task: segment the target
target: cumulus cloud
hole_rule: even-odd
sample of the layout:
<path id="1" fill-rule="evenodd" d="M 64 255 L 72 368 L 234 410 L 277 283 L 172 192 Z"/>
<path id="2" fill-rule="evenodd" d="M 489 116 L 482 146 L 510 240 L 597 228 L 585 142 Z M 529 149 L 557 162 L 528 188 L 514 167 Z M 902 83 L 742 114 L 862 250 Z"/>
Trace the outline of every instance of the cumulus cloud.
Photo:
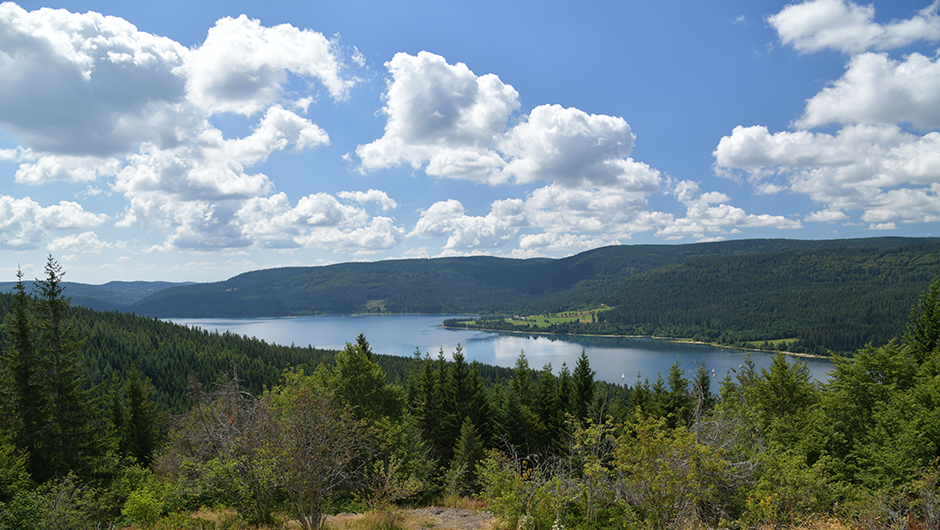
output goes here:
<path id="1" fill-rule="evenodd" d="M 186 73 L 188 89 L 194 102 L 212 112 L 231 112 L 250 115 L 262 110 L 283 98 L 283 88 L 290 73 L 319 79 L 334 99 L 343 99 L 355 81 L 342 76 L 342 66 L 331 42 L 318 32 L 300 29 L 284 24 L 273 27 L 263 27 L 259 21 L 242 15 L 235 19 L 227 17 L 220 20 L 211 28 L 203 45 L 193 50 L 191 59 L 179 68 Z"/>
<path id="2" fill-rule="evenodd" d="M 42 9 L 30 12 L 10 3 L 0 5 L 0 121 L 25 147 L 2 150 L 0 158 L 21 163 L 14 178 L 21 184 L 40 185 L 58 181 L 78 183 L 104 180 L 128 201 L 118 225 L 136 225 L 168 233 L 163 248 L 220 248 L 249 246 L 255 242 L 239 224 L 238 212 L 247 200 L 268 196 L 275 188 L 269 176 L 249 169 L 279 151 L 312 149 L 329 143 L 328 133 L 290 108 L 305 113 L 317 96 L 310 80 L 319 81 L 333 99 L 342 100 L 358 79 L 347 75 L 338 45 L 316 32 L 285 25 L 268 28 L 244 16 L 219 20 L 201 46 L 191 50 L 171 40 L 142 32 L 127 21 L 94 13 L 76 14 L 64 10 Z M 227 139 L 211 122 L 212 115 L 229 112 L 258 117 L 247 136 Z M 286 90 L 292 76 L 309 82 L 300 93 Z M 362 200 L 378 200 L 386 210 L 395 202 L 374 195 Z"/>
<path id="3" fill-rule="evenodd" d="M 416 56 L 398 53 L 385 65 L 391 75 L 383 111 L 388 116 L 383 138 L 356 148 L 364 169 L 371 170 L 407 163 L 417 168 L 428 162 L 427 172 L 435 176 L 497 182 L 502 180 L 498 172 L 506 163 L 492 150 L 496 137 L 504 131 L 510 115 L 519 108 L 518 94 L 511 86 L 503 84 L 493 73 L 477 77 L 464 63 L 449 65 L 443 57 L 422 51 Z"/>
<path id="4" fill-rule="evenodd" d="M 849 219 L 848 215 L 838 210 L 830 210 L 823 210 L 815 212 L 812 212 L 806 216 L 804 220 L 807 222 L 829 222 L 844 221 Z"/>
<path id="5" fill-rule="evenodd" d="M 49 231 L 71 229 L 82 229 L 96 226 L 108 220 L 107 215 L 87 212 L 77 203 L 69 201 L 61 201 L 55 205 L 44 207 L 29 198 L 18 199 L 4 195 L 0 197 L 0 248 L 9 249 L 33 249 Z"/>
<path id="6" fill-rule="evenodd" d="M 115 176 L 122 167 L 121 161 L 116 158 L 111 157 L 105 158 L 49 155 L 40 157 L 36 162 L 21 164 L 17 170 L 14 177 L 16 182 L 26 184 L 39 184 L 58 181 L 67 182 L 84 182 L 93 181 L 105 176 Z"/>
<path id="7" fill-rule="evenodd" d="M 514 176 L 517 181 L 524 183 L 538 180 L 564 182 L 570 185 L 610 185 L 625 175 L 625 159 L 632 151 L 635 137 L 626 121 L 621 118 L 608 116 L 590 115 L 578 109 L 566 108 L 556 105 L 544 105 L 534 108 L 524 122 L 512 128 L 499 144 L 499 148 L 511 161 L 503 171 Z M 643 188 L 651 184 L 654 191 L 658 184 L 641 178 Z"/>
<path id="8" fill-rule="evenodd" d="M 511 127 L 511 119 L 520 106 L 517 92 L 493 74 L 477 76 L 462 63 L 448 64 L 444 58 L 425 51 L 415 56 L 399 53 L 386 66 L 391 74 L 383 112 L 388 116 L 384 134 L 380 139 L 356 148 L 364 172 L 406 163 L 433 176 L 466 179 L 489 184 L 547 182 L 575 186 L 619 185 L 654 192 L 661 185 L 659 173 L 628 158 L 633 149 L 634 135 L 624 118 L 589 114 L 577 109 L 551 105 L 538 106 Z"/>
<path id="9" fill-rule="evenodd" d="M 909 19 L 893 21 L 885 25 L 874 22 L 875 10 L 872 5 L 862 6 L 842 0 L 815 0 L 787 6 L 778 13 L 767 18 L 767 22 L 776 30 L 783 44 L 792 44 L 796 50 L 814 53 L 827 47 L 847 53 L 856 53 L 868 50 L 886 50 L 901 47 L 917 41 L 940 41 L 940 17 L 938 13 L 939 2 L 935 2 Z"/>
<path id="10" fill-rule="evenodd" d="M 931 129 L 940 127 L 940 64 L 936 57 L 932 60 L 918 53 L 913 53 L 900 60 L 893 60 L 884 54 L 865 53 L 852 57 L 843 77 L 824 89 L 808 101 L 803 116 L 794 124 L 800 128 L 811 128 L 830 123 L 892 123 L 907 122 L 921 129 Z"/>
<path id="11" fill-rule="evenodd" d="M 426 238 L 448 237 L 444 249 L 462 255 L 474 251 L 489 252 L 517 236 L 518 247 L 511 254 L 520 258 L 562 253 L 574 253 L 601 246 L 619 244 L 639 233 L 652 232 L 657 236 L 673 239 L 693 238 L 703 240 L 737 232 L 746 227 L 771 227 L 781 229 L 801 229 L 801 223 L 781 216 L 748 214 L 742 209 L 729 205 L 730 197 L 718 192 L 700 192 L 698 183 L 683 181 L 676 184 L 673 195 L 688 208 L 685 217 L 647 209 L 647 194 L 622 189 L 617 187 L 575 188 L 553 184 L 536 189 L 525 199 L 495 200 L 486 216 L 468 216 L 463 204 L 453 199 L 436 203 L 423 212 L 414 230 L 408 235 Z"/>
<path id="12" fill-rule="evenodd" d="M 342 191 L 337 194 L 340 198 L 354 201 L 363 204 L 374 202 L 378 203 L 384 212 L 398 207 L 398 204 L 384 192 L 379 190 L 370 189 L 366 192 L 358 191 Z"/>
<path id="13" fill-rule="evenodd" d="M 730 136 L 723 137 L 713 154 L 720 174 L 742 174 L 756 184 L 771 179 L 789 191 L 808 195 L 812 200 L 826 205 L 829 210 L 864 210 L 863 218 L 878 213 L 879 219 L 900 218 L 924 221 L 936 219 L 938 210 L 936 201 L 937 183 L 940 179 L 940 133 L 933 132 L 920 136 L 905 132 L 895 125 L 849 125 L 834 135 L 804 131 L 770 133 L 765 126 L 735 127 Z"/>
<path id="14" fill-rule="evenodd" d="M 96 233 L 92 231 L 88 231 L 78 234 L 74 234 L 54 239 L 48 246 L 48 250 L 52 252 L 78 252 L 88 254 L 100 254 L 104 249 L 112 247 L 114 245 L 100 241 Z"/>
<path id="15" fill-rule="evenodd" d="M 825 207 L 804 217 L 807 222 L 848 221 L 850 211 L 858 211 L 871 230 L 896 228 L 895 222 L 933 222 L 940 219 L 937 184 L 940 180 L 940 134 L 935 131 L 920 135 L 903 130 L 899 124 L 905 123 L 923 131 L 940 127 L 940 64 L 916 51 L 896 60 L 885 53 L 872 53 L 865 50 L 887 50 L 922 40 L 940 41 L 940 2 L 935 2 L 912 17 L 882 25 L 874 22 L 874 8 L 836 0 L 820 0 L 788 6 L 768 20 L 783 41 L 806 53 L 828 48 L 856 54 L 849 60 L 844 75 L 808 100 L 804 112 L 793 124 L 798 130 L 772 133 L 764 126 L 735 127 L 730 136 L 723 137 L 714 152 L 716 174 L 733 177 L 743 176 L 759 191 L 801 193 Z M 834 134 L 806 130 L 831 123 L 843 126 Z"/>
<path id="16" fill-rule="evenodd" d="M 514 235 L 526 222 L 523 213 L 523 201 L 519 199 L 497 201 L 492 204 L 490 213 L 485 216 L 467 216 L 464 207 L 458 200 L 451 199 L 435 203 L 421 214 L 415 228 L 410 235 L 424 238 L 435 237 L 448 237 L 444 249 L 462 250 L 480 247 L 495 247 Z"/>
<path id="17" fill-rule="evenodd" d="M 179 106 L 185 105 L 185 81 L 178 69 L 187 59 L 189 51 L 174 41 L 142 32 L 124 20 L 95 13 L 75 14 L 63 10 L 41 9 L 30 13 L 12 3 L 0 4 L 0 78 L 0 123 L 14 132 L 22 142 L 37 151 L 58 154 L 108 156 L 132 151 L 141 141 L 174 143 L 174 127 L 187 118 L 179 112 Z"/>
<path id="18" fill-rule="evenodd" d="M 377 216 L 372 218 L 364 209 L 348 204 L 344 204 L 335 197 L 324 193 L 311 194 L 300 199 L 296 206 L 292 206 L 286 194 L 279 193 L 269 197 L 255 198 L 245 202 L 235 215 L 243 234 L 257 245 L 262 247 L 288 249 L 305 248 L 327 248 L 335 251 L 352 249 L 367 252 L 387 249 L 401 241 L 405 230 L 396 226 L 391 218 Z M 369 197 L 373 199 L 383 196 L 390 201 L 384 193 L 372 189 L 368 192 L 344 192 L 339 194 L 342 198 L 351 199 Z"/>

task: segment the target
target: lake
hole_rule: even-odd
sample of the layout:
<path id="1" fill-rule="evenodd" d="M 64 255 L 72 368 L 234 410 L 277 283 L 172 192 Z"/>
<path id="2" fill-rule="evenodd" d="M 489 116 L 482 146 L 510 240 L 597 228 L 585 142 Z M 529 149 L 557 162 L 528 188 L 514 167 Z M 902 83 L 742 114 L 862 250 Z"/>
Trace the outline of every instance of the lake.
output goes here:
<path id="1" fill-rule="evenodd" d="M 720 381 L 728 370 L 742 366 L 745 356 L 745 351 L 697 344 L 676 343 L 661 339 L 551 335 L 529 335 L 442 328 L 441 323 L 448 318 L 458 318 L 462 315 L 329 315 L 304 317 L 243 319 L 203 318 L 198 319 L 180 318 L 167 319 L 177 323 L 209 330 L 228 331 L 282 345 L 312 346 L 325 349 L 342 349 L 347 342 L 354 342 L 362 332 L 376 354 L 412 356 L 417 349 L 435 356 L 442 347 L 448 358 L 460 343 L 468 360 L 498 366 L 513 367 L 521 351 L 525 351 L 531 369 L 540 369 L 550 362 L 556 375 L 565 361 L 571 371 L 582 351 L 586 352 L 597 379 L 618 383 L 635 384 L 638 373 L 652 382 L 660 372 L 665 380 L 669 369 L 679 359 L 687 375 L 703 362 L 716 372 L 716 381 Z M 825 381 L 833 363 L 826 359 L 790 357 L 790 361 L 805 362 L 815 380 Z M 751 356 L 757 367 L 768 367 L 771 362 L 772 354 L 752 351 Z"/>

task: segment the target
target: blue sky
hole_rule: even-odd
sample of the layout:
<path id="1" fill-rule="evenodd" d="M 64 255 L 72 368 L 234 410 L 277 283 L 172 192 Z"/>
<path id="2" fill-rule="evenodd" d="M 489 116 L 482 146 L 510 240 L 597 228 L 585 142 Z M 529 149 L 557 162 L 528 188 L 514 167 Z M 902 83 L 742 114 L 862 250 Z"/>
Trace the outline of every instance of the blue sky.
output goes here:
<path id="1" fill-rule="evenodd" d="M 812 239 L 940 235 L 940 16 L 937 3 L 899 1 L 858 4 L 836 0 L 803 2 L 423 2 L 30 2 L 0 4 L 0 274 L 12 281 L 17 266 L 37 277 L 48 253 L 63 262 L 69 280 L 96 283 L 118 280 L 216 281 L 253 269 L 350 261 L 485 254 L 508 257 L 561 257 L 609 244 L 670 244 L 746 238 Z"/>

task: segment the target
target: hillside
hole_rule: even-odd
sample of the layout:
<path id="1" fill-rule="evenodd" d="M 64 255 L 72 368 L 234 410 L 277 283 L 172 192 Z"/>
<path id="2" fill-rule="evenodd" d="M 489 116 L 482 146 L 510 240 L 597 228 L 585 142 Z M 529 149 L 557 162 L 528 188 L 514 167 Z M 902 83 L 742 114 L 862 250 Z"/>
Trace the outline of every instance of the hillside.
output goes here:
<path id="1" fill-rule="evenodd" d="M 63 282 L 63 286 L 68 289 L 73 305 L 104 311 L 121 310 L 168 287 L 190 285 L 192 282 L 140 281 L 111 281 L 101 285 L 93 285 L 74 282 Z M 17 282 L 8 281 L 0 283 L 0 293 L 8 293 L 12 291 Z M 24 283 L 28 291 L 32 291 L 32 280 Z"/>
<path id="2" fill-rule="evenodd" d="M 699 258 L 845 248 L 893 248 L 938 241 L 929 239 L 875 238 L 871 239 L 812 241 L 788 240 L 749 240 L 681 245 L 645 245 L 604 247 L 562 259 L 536 259 L 522 260 L 488 257 L 393 260 L 370 263 L 345 263 L 321 267 L 292 267 L 248 272 L 221 282 L 167 288 L 127 308 L 130 312 L 160 317 L 241 317 L 286 316 L 325 313 L 381 312 L 398 313 L 457 313 L 540 312 L 565 309 L 615 298 L 618 282 L 637 274 Z"/>

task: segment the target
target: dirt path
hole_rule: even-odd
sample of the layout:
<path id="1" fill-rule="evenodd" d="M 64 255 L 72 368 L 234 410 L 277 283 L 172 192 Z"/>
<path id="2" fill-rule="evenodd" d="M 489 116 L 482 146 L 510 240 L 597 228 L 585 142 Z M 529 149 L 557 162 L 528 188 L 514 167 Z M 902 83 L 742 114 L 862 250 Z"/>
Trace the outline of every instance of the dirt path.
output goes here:
<path id="1" fill-rule="evenodd" d="M 406 527 L 418 530 L 492 530 L 494 526 L 491 525 L 492 517 L 489 512 L 479 510 L 435 507 L 428 507 L 405 512 L 406 520 Z M 349 514 L 342 514 L 328 517 L 327 522 L 339 527 L 344 527 L 344 522 L 355 519 L 359 515 Z"/>

